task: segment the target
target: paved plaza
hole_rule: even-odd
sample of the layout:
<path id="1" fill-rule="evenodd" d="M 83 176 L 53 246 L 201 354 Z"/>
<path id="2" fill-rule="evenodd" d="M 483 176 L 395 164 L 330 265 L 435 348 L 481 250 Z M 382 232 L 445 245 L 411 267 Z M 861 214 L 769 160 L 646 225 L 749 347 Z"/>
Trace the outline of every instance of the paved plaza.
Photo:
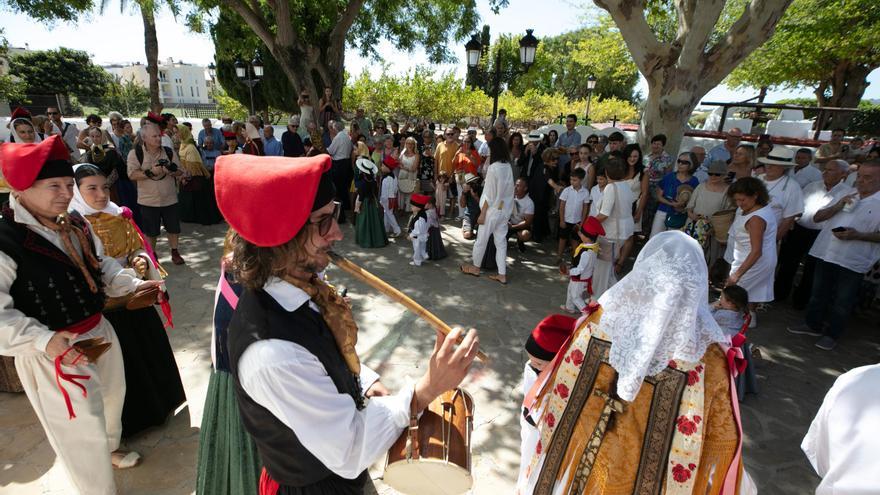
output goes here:
<path id="1" fill-rule="evenodd" d="M 336 250 L 406 293 L 448 323 L 479 328 L 482 348 L 492 359 L 489 365 L 476 364 L 464 385 L 476 400 L 475 423 L 472 452 L 476 494 L 512 494 L 519 461 L 519 424 L 520 385 L 524 360 L 523 342 L 534 324 L 564 301 L 566 284 L 553 265 L 555 243 L 549 243 L 522 254 L 512 250 L 508 286 L 459 274 L 456 266 L 470 257 L 470 241 L 462 241 L 458 229 L 447 223 L 444 235 L 450 258 L 418 268 L 410 266 L 411 242 L 399 238 L 384 249 L 366 250 L 354 245 L 351 225 L 342 226 L 346 237 Z M 785 326 L 799 321 L 801 314 L 780 303 L 759 316 L 760 327 L 748 335 L 764 357 L 757 364 L 761 390 L 759 396 L 749 396 L 742 405 L 745 464 L 764 494 L 810 494 L 819 482 L 799 448 L 801 441 L 827 390 L 841 373 L 858 366 L 876 363 L 880 354 L 877 310 L 855 315 L 851 331 L 833 353 L 813 348 L 813 339 L 796 337 L 785 332 Z M 176 327 L 169 332 L 189 402 L 166 426 L 149 431 L 124 444 L 144 455 L 142 466 L 115 473 L 121 494 L 193 494 L 199 430 L 211 366 L 212 308 L 225 225 L 206 227 L 185 224 L 180 248 L 188 263 L 184 267 L 170 264 L 168 245 L 161 241 L 159 251 L 166 268 Z M 332 282 L 348 285 L 360 331 L 358 349 L 363 361 L 379 372 L 392 390 L 421 375 L 433 345 L 433 330 L 397 305 L 334 268 L 328 273 Z M 24 394 L 0 394 L 0 495 L 65 495 L 73 493 Z M 378 463 L 371 471 L 380 493 L 395 493 L 381 483 L 382 466 Z"/>

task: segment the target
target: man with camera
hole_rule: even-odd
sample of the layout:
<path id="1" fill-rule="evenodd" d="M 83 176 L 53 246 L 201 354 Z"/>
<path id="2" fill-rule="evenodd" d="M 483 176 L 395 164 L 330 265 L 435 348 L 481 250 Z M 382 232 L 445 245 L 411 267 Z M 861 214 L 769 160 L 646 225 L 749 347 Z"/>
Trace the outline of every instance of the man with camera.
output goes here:
<path id="1" fill-rule="evenodd" d="M 136 182 L 138 190 L 138 204 L 141 210 L 142 220 L 141 226 L 144 233 L 148 238 L 154 250 L 163 224 L 167 233 L 172 255 L 172 262 L 178 266 L 185 263 L 178 250 L 180 227 L 176 178 L 184 174 L 178 167 L 179 159 L 173 149 L 161 145 L 161 132 L 158 126 L 150 123 L 140 129 L 142 142 L 129 153 L 127 160 L 128 177 Z"/>

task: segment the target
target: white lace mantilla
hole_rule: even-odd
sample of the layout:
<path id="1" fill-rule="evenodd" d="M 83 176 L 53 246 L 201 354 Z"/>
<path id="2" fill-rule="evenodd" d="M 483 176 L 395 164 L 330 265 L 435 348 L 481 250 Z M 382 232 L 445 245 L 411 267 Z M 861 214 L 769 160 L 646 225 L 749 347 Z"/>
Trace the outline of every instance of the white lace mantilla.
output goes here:
<path id="1" fill-rule="evenodd" d="M 708 307 L 708 276 L 702 250 L 694 239 L 678 231 L 668 231 L 653 237 L 638 256 L 632 272 L 603 294 L 599 301 L 603 309 L 602 328 L 611 337 L 610 364 L 619 374 L 617 389 L 619 396 L 626 401 L 634 400 L 645 377 L 660 373 L 672 359 L 696 362 L 700 360 L 708 346 L 717 342 L 730 342 L 714 320 Z"/>

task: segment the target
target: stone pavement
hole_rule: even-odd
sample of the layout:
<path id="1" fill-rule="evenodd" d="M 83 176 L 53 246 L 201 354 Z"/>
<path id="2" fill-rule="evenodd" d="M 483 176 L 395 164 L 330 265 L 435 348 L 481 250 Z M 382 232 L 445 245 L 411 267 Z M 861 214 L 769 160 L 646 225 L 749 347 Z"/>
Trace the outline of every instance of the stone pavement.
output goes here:
<path id="1" fill-rule="evenodd" d="M 464 386 L 473 395 L 476 405 L 472 455 L 476 494 L 512 493 L 518 467 L 520 382 L 525 355 L 521 345 L 536 322 L 564 302 L 565 284 L 552 264 L 551 244 L 531 248 L 524 256 L 512 251 L 508 286 L 459 274 L 456 266 L 470 256 L 470 243 L 461 239 L 458 230 L 448 225 L 444 234 L 450 258 L 416 268 L 408 265 L 412 245 L 401 238 L 383 249 L 365 250 L 354 245 L 351 226 L 344 226 L 345 239 L 336 250 L 408 294 L 446 322 L 479 328 L 482 348 L 493 360 L 488 366 L 476 364 Z M 876 362 L 880 351 L 877 310 L 856 316 L 847 338 L 833 353 L 821 351 L 812 346 L 814 340 L 786 334 L 785 326 L 798 321 L 799 314 L 782 303 L 759 315 L 760 328 L 749 333 L 753 343 L 760 348 L 764 358 L 757 366 L 762 394 L 747 397 L 742 408 L 746 434 L 744 449 L 746 465 L 764 494 L 809 494 L 819 482 L 798 447 L 825 394 L 839 374 L 855 367 Z M 125 443 L 145 456 L 140 467 L 115 473 L 121 494 L 193 494 L 199 429 L 210 370 L 211 313 L 225 226 L 186 225 L 181 250 L 188 263 L 180 267 L 170 264 L 167 245 L 160 242 L 159 251 L 170 274 L 168 281 L 177 327 L 169 332 L 189 403 L 164 425 Z M 421 375 L 433 345 L 433 332 L 429 326 L 368 287 L 354 282 L 334 267 L 328 274 L 332 281 L 348 285 L 361 331 L 357 348 L 364 362 L 382 374 L 384 383 L 394 389 Z M 24 394 L 0 394 L 0 495 L 65 495 L 73 493 Z M 374 478 L 381 477 L 381 461 L 371 470 Z M 379 493 L 395 493 L 377 480 Z"/>

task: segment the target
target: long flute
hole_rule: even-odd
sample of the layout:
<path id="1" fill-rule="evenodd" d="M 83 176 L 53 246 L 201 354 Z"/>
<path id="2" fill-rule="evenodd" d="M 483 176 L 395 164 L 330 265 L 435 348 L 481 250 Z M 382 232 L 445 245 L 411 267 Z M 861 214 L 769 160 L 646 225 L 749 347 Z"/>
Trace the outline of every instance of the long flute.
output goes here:
<path id="1" fill-rule="evenodd" d="M 379 291 L 393 300 L 401 304 L 424 320 L 437 330 L 448 336 L 452 329 L 443 321 L 406 295 L 371 273 L 336 253 L 331 251 L 329 255 L 333 263 L 344 271 L 366 284 Z M 484 363 L 489 363 L 489 357 L 481 351 L 477 351 L 477 357 Z M 461 342 L 461 336 L 458 341 Z"/>

